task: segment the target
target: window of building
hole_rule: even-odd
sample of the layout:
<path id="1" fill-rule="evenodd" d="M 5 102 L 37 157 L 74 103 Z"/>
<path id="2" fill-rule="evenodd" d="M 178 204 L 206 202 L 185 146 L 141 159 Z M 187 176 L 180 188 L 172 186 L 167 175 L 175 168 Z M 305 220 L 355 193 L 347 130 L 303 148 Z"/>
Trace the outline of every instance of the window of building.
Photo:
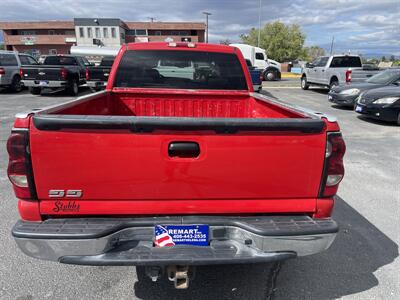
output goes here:
<path id="1" fill-rule="evenodd" d="M 100 38 L 101 36 L 100 32 L 100 28 L 98 27 L 96 27 L 95 30 L 95 36 L 96 38 Z"/>
<path id="2" fill-rule="evenodd" d="M 116 38 L 116 28 L 112 27 L 114 28 L 111 28 L 111 36 L 112 38 Z"/>
<path id="3" fill-rule="evenodd" d="M 103 28 L 103 36 L 104 38 L 108 38 L 109 36 L 108 32 L 109 34 L 108 28 Z"/>
<path id="4" fill-rule="evenodd" d="M 139 36 L 147 36 L 147 30 L 145 29 L 136 29 L 136 34 L 134 35 Z"/>
<path id="5" fill-rule="evenodd" d="M 161 36 L 161 34 L 162 36 L 161 31 L 155 31 L 155 35 L 157 36 Z"/>
<path id="6" fill-rule="evenodd" d="M 33 30 L 22 30 L 24 31 L 20 31 L 20 35 L 28 35 L 28 36 L 32 35 L 36 35 L 36 32 Z"/>
<path id="7" fill-rule="evenodd" d="M 74 35 L 75 37 L 75 31 L 73 30 L 65 30 L 64 34 L 67 35 Z M 59 33 L 57 34 L 61 34 L 63 33 Z"/>
<path id="8" fill-rule="evenodd" d="M 84 28 L 83 27 L 79 27 L 79 36 L 82 38 L 84 38 Z"/>
<path id="9" fill-rule="evenodd" d="M 55 33 L 55 31 L 53 30 L 48 30 L 48 34 L 50 35 L 54 35 Z"/>
<path id="10" fill-rule="evenodd" d="M 87 29 L 87 34 L 88 38 L 92 38 L 92 29 L 93 28 L 89 27 Z"/>
<path id="11" fill-rule="evenodd" d="M 57 49 L 49 49 L 49 54 L 52 55 L 56 55 L 57 53 Z"/>

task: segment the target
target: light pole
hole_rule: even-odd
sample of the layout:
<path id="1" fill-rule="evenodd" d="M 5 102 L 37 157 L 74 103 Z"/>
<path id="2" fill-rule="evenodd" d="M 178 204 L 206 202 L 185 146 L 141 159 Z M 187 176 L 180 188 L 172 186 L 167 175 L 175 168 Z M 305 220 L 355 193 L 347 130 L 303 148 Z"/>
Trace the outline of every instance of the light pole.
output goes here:
<path id="1" fill-rule="evenodd" d="M 260 47 L 260 43 L 261 27 L 261 6 L 262 0 L 259 0 L 259 22 L 258 35 L 258 39 L 257 46 Z"/>
<path id="2" fill-rule="evenodd" d="M 203 13 L 206 17 L 206 43 L 208 43 L 208 31 L 209 33 L 208 29 L 209 25 L 208 27 L 208 17 L 212 14 L 208 12 L 203 12 Z"/>

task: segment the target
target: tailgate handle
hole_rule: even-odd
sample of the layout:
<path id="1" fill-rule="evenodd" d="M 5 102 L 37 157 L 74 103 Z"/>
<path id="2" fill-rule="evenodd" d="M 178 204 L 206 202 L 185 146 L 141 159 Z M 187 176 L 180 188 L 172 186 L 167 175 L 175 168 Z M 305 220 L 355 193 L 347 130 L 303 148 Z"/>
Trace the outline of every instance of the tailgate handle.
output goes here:
<path id="1" fill-rule="evenodd" d="M 194 158 L 199 156 L 200 152 L 200 147 L 198 143 L 194 142 L 171 142 L 168 147 L 168 154 L 170 157 L 189 158 Z"/>

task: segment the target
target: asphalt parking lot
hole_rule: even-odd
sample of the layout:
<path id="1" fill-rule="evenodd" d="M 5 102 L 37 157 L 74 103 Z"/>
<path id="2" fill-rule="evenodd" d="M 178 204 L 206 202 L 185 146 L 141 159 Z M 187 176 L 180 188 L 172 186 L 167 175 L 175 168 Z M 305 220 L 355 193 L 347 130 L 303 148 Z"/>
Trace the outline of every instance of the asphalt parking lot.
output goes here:
<path id="1" fill-rule="evenodd" d="M 400 183 L 400 127 L 390 124 L 363 119 L 350 110 L 333 107 L 327 100 L 326 91 L 319 89 L 304 91 L 289 80 L 278 83 L 266 83 L 264 90 L 265 95 L 290 103 L 321 111 L 338 118 L 347 146 L 347 152 L 345 158 L 346 176 L 340 188 L 334 215 L 340 226 L 340 232 L 331 248 L 326 252 L 316 255 L 287 261 L 283 263 L 199 268 L 189 290 L 174 290 L 170 282 L 153 283 L 143 279 L 139 271 L 139 281 L 134 267 L 84 267 L 64 265 L 31 259 L 20 252 L 10 235 L 10 229 L 18 218 L 17 203 L 6 174 L 7 156 L 5 145 L 16 113 L 67 101 L 72 98 L 61 94 L 34 97 L 25 91 L 19 94 L 14 94 L 0 91 L 0 239 L 0 299 L 30 300 L 35 299 L 274 299 L 384 299 L 400 299 L 400 266 L 398 245 L 400 241 Z"/>

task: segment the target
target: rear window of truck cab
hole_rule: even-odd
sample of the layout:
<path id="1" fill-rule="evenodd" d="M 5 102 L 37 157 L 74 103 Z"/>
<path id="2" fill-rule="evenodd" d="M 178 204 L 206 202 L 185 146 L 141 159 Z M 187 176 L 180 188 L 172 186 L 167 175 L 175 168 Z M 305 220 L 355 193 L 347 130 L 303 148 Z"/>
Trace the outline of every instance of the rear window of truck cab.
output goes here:
<path id="1" fill-rule="evenodd" d="M 133 50 L 125 52 L 118 67 L 116 77 L 114 83 L 114 87 L 140 88 L 160 88 L 183 89 L 242 90 L 247 90 L 247 82 L 239 60 L 235 54 L 194 51 L 185 51 L 173 50 L 169 51 L 161 50 Z"/>
<path id="2" fill-rule="evenodd" d="M 358 67 L 362 67 L 362 63 L 360 57 L 356 56 L 341 56 L 337 57 L 333 57 L 330 67 L 333 68 L 345 68 Z"/>
<path id="3" fill-rule="evenodd" d="M 77 62 L 75 58 L 74 57 L 62 56 L 47 56 L 44 61 L 44 65 L 77 65 Z"/>

